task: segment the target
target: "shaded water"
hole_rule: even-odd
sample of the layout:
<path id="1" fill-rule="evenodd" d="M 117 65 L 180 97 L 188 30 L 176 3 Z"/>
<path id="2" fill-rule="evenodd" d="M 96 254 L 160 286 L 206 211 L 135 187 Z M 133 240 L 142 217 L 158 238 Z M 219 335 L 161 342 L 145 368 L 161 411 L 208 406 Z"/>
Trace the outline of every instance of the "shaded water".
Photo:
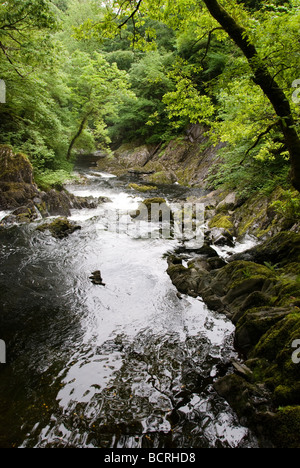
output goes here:
<path id="1" fill-rule="evenodd" d="M 88 184 L 69 187 L 74 193 L 83 195 L 108 196 L 112 201 L 94 210 L 73 211 L 71 218 L 81 224 L 82 229 L 63 240 L 55 240 L 49 234 L 35 231 L 36 224 L 7 228 L 0 231 L 1 270 L 0 275 L 0 337 L 7 343 L 7 365 L 0 365 L 0 447 L 126 447 L 130 448 L 149 447 L 195 448 L 200 447 L 257 447 L 257 442 L 246 427 L 241 426 L 226 402 L 216 394 L 212 386 L 214 379 L 226 369 L 226 364 L 236 355 L 233 346 L 233 325 L 223 316 L 208 310 L 201 300 L 184 296 L 181 301 L 166 272 L 167 266 L 165 255 L 179 245 L 174 239 L 135 239 L 124 233 L 118 235 L 108 229 L 104 212 L 137 207 L 139 198 L 126 188 L 128 180 L 86 170 Z M 176 186 L 161 187 L 160 194 L 170 199 L 188 196 L 187 189 Z M 91 272 L 101 269 L 105 287 L 93 285 L 89 278 Z"/>

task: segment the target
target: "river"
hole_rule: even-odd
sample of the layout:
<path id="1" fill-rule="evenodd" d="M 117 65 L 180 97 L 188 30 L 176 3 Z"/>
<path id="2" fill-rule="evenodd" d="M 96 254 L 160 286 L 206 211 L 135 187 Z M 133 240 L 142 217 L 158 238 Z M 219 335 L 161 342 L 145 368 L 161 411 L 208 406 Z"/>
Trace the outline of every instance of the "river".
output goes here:
<path id="1" fill-rule="evenodd" d="M 213 381 L 226 370 L 226 364 L 237 356 L 233 346 L 234 326 L 224 316 L 209 310 L 199 298 L 179 297 L 167 274 L 166 254 L 175 250 L 179 241 L 171 238 L 135 238 L 126 232 L 116 233 L 108 227 L 108 217 L 121 209 L 136 209 L 141 198 L 128 188 L 129 177 L 117 178 L 80 165 L 77 169 L 87 177 L 87 184 L 73 184 L 67 188 L 77 195 L 106 196 L 110 201 L 92 210 L 73 210 L 70 218 L 83 228 L 63 240 L 54 239 L 48 232 L 36 232 L 38 222 L 0 230 L 1 271 L 0 276 L 0 338 L 6 342 L 7 364 L 0 364 L 0 447 L 45 448 L 63 447 L 90 448 L 173 448 L 258 447 L 257 440 L 246 427 L 242 426 L 229 406 L 213 389 Z M 161 188 L 159 195 L 171 201 L 186 197 L 192 190 L 175 185 Z M 89 277 L 94 270 L 101 270 L 105 286 L 93 285 Z"/>

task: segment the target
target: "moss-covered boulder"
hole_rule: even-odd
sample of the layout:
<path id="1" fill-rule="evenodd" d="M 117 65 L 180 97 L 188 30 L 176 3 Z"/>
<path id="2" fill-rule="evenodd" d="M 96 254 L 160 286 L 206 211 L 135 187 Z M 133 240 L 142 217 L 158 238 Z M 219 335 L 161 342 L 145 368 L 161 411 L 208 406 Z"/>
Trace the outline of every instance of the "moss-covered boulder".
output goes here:
<path id="1" fill-rule="evenodd" d="M 198 293 L 197 293 L 199 281 L 200 279 L 199 275 L 199 271 L 191 265 L 189 268 L 184 267 L 182 264 L 177 261 L 174 263 L 174 259 L 171 263 L 169 260 L 169 266 L 167 272 L 171 278 L 174 285 L 180 293 L 190 295 L 197 298 Z"/>
<path id="2" fill-rule="evenodd" d="M 0 178 L 1 182 L 9 182 L 20 183 L 33 184 L 33 169 L 29 160 L 26 155 L 21 153 L 15 154 L 10 146 L 1 145 L 0 148 Z"/>
<path id="3" fill-rule="evenodd" d="M 81 227 L 75 224 L 70 222 L 67 218 L 59 218 L 52 221 L 54 222 L 49 223 L 45 223 L 41 225 L 36 229 L 41 232 L 49 231 L 52 235 L 54 237 L 58 239 L 63 239 L 67 237 L 76 231 L 81 229 Z"/>
<path id="4" fill-rule="evenodd" d="M 300 339 L 300 310 L 296 308 L 287 313 L 266 330 L 265 334 L 261 336 L 257 343 L 249 354 L 249 358 L 254 359 L 254 368 L 257 372 L 258 378 L 263 374 L 265 381 L 274 394 L 277 405 L 286 404 L 300 404 L 300 366 L 293 358 L 294 351 L 293 344 Z M 298 392 L 295 392 L 295 385 L 296 385 Z"/>
<path id="5" fill-rule="evenodd" d="M 246 420 L 250 426 L 255 425 L 257 430 L 258 415 L 264 412 L 268 412 L 271 408 L 270 403 L 270 398 L 269 393 L 264 386 L 258 386 L 253 383 L 248 381 L 248 377 L 246 378 L 235 373 L 231 373 L 219 379 L 214 383 L 214 387 L 218 394 L 225 398 L 241 420 Z"/>
<path id="6" fill-rule="evenodd" d="M 218 228 L 227 231 L 231 236 L 234 232 L 234 227 L 233 222 L 231 216 L 222 212 L 217 214 L 209 221 L 208 225 L 210 229 L 214 228 Z"/>
<path id="7" fill-rule="evenodd" d="M 235 337 L 235 346 L 242 352 L 244 356 L 251 355 L 253 348 L 259 341 L 264 334 L 268 332 L 271 327 L 275 325 L 290 313 L 290 309 L 288 308 L 268 307 L 254 308 L 246 311 L 237 323 Z"/>
<path id="8" fill-rule="evenodd" d="M 58 190 L 52 189 L 44 192 L 40 190 L 34 182 L 33 173 L 33 168 L 27 156 L 21 153 L 15 154 L 10 146 L 0 146 L 0 210 L 15 210 L 12 214 L 4 220 L 4 223 L 21 223 L 34 221 L 39 215 L 43 217 L 54 216 L 69 216 L 71 208 L 94 208 L 104 200 L 78 197 L 64 190 Z"/>
<path id="9" fill-rule="evenodd" d="M 33 169 L 27 157 L 21 153 L 15 154 L 10 146 L 0 146 L 0 209 L 5 210 L 15 209 L 26 205 L 28 201 L 34 199 L 39 193 L 37 186 L 33 183 Z"/>
<path id="10" fill-rule="evenodd" d="M 278 448 L 300 448 L 300 406 L 287 406 L 279 409 L 275 414 L 271 414 L 266 420 L 266 424 L 268 431 L 271 435 L 274 445 Z"/>

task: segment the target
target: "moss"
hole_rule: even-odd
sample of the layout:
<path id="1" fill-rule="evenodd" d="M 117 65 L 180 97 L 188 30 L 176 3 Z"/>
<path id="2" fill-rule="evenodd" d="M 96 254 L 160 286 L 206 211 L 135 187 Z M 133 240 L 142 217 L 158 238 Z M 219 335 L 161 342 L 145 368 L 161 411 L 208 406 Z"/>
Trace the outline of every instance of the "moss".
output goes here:
<path id="1" fill-rule="evenodd" d="M 280 384 L 275 388 L 274 393 L 274 401 L 277 406 L 286 406 L 292 404 L 299 404 L 300 402 L 300 382 L 295 382 L 293 383 L 287 382 L 283 384 Z"/>
<path id="2" fill-rule="evenodd" d="M 233 223 L 230 216 L 227 216 L 222 213 L 220 213 L 216 215 L 209 221 L 209 228 L 219 228 L 224 229 L 230 233 L 232 233 L 232 232 L 234 228 Z"/>
<path id="3" fill-rule="evenodd" d="M 283 279 L 278 285 L 277 290 L 277 296 L 276 305 L 282 306 L 300 307 L 300 281 L 295 281 Z"/>
<path id="4" fill-rule="evenodd" d="M 10 146 L 0 146 L 0 180 L 3 182 L 9 182 L 26 183 L 33 184 L 33 169 L 31 164 L 27 156 L 22 153 L 14 154 Z"/>
<path id="5" fill-rule="evenodd" d="M 128 187 L 139 192 L 145 193 L 146 192 L 157 190 L 157 188 L 156 186 L 152 186 L 140 185 L 134 183 L 130 183 Z"/>
<path id="6" fill-rule="evenodd" d="M 289 357 L 291 360 L 292 352 L 292 341 L 300 337 L 300 313 L 296 309 L 278 323 L 269 329 L 265 335 L 261 339 L 256 346 L 252 355 L 263 357 L 273 362 L 278 356 L 286 350 L 288 350 Z"/>
<path id="7" fill-rule="evenodd" d="M 47 230 L 51 232 L 52 236 L 59 239 L 62 239 L 68 236 L 77 230 L 81 230 L 81 227 L 73 224 L 65 218 L 59 218 L 57 219 L 51 223 L 47 223 L 43 224 L 37 228 L 38 231 L 43 232 Z"/>
<path id="8" fill-rule="evenodd" d="M 147 206 L 148 207 L 152 205 L 150 204 L 166 204 L 166 200 L 163 198 L 157 197 L 155 198 L 150 198 L 143 201 L 143 204 Z"/>
<path id="9" fill-rule="evenodd" d="M 300 312 L 294 311 L 288 315 L 269 329 L 261 338 L 250 354 L 250 358 L 258 358 L 257 363 L 255 366 L 254 375 L 256 375 L 257 381 L 266 384 L 272 393 L 272 398 L 275 405 L 283 405 L 300 404 L 300 366 L 293 361 L 293 353 L 295 350 L 292 345 L 294 341 L 299 339 L 300 335 Z"/>
<path id="10" fill-rule="evenodd" d="M 267 262 L 275 264 L 279 264 L 281 268 L 282 268 L 291 263 L 300 262 L 300 234 L 292 232 L 281 232 L 266 241 L 262 244 L 255 247 L 252 251 L 253 255 L 252 256 L 254 261 L 259 263 L 263 263 Z"/>
<path id="11" fill-rule="evenodd" d="M 288 406 L 280 409 L 279 410 L 272 419 L 271 426 L 272 439 L 275 443 L 277 448 L 300 448 L 300 406 Z"/>
<path id="12" fill-rule="evenodd" d="M 176 180 L 176 176 L 172 176 L 172 174 L 162 170 L 163 171 L 161 171 L 154 173 L 156 174 L 150 175 L 148 179 L 150 183 L 158 184 L 159 185 L 168 184 L 172 184 Z"/>
<path id="13" fill-rule="evenodd" d="M 275 273 L 265 266 L 253 262 L 240 260 L 242 261 L 234 261 L 228 264 L 223 270 L 224 274 L 226 274 L 229 278 L 228 285 L 228 289 L 232 289 L 243 283 L 247 279 L 258 279 L 258 278 L 274 280 L 276 277 Z"/>
<path id="14" fill-rule="evenodd" d="M 190 168 L 182 169 L 178 169 L 176 170 L 176 174 L 179 184 L 185 186 L 190 187 L 190 182 L 192 178 L 194 170 L 194 168 L 192 167 Z"/>

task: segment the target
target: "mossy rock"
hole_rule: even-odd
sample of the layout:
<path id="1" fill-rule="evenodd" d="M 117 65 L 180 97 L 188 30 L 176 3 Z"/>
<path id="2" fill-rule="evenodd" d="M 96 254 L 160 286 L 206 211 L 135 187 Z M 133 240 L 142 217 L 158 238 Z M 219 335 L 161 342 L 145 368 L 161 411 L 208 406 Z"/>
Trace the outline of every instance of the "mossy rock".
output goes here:
<path id="1" fill-rule="evenodd" d="M 146 185 L 140 185 L 133 183 L 132 183 L 128 185 L 128 187 L 134 190 L 139 192 L 144 193 L 157 190 L 157 188 L 156 186 Z"/>
<path id="2" fill-rule="evenodd" d="M 226 265 L 222 270 L 221 275 L 227 277 L 228 290 L 231 290 L 243 283 L 247 280 L 259 279 L 270 280 L 276 280 L 276 274 L 269 269 L 265 266 L 249 261 L 235 261 Z"/>
<path id="3" fill-rule="evenodd" d="M 284 366 L 289 363 L 292 364 L 292 344 L 294 340 L 300 339 L 300 310 L 295 307 L 295 310 L 290 312 L 287 316 L 270 328 L 260 340 L 254 349 L 252 355 L 254 357 L 263 357 L 271 361 L 275 360 Z M 292 369 L 293 371 L 299 366 L 293 365 Z"/>
<path id="4" fill-rule="evenodd" d="M 247 310 L 237 323 L 236 325 L 235 340 L 235 347 L 245 355 L 248 355 L 251 350 L 255 347 L 263 335 L 269 331 L 271 327 L 276 324 L 289 314 L 289 308 L 272 308 L 260 307 Z"/>
<path id="5" fill-rule="evenodd" d="M 138 218 L 141 220 L 157 222 L 166 221 L 170 220 L 171 222 L 174 218 L 173 213 L 171 209 L 167 204 L 166 199 L 157 197 L 153 198 L 146 199 L 140 204 L 136 212 L 131 214 L 131 217 L 135 219 Z M 157 210 L 153 209 L 154 205 Z"/>
<path id="6" fill-rule="evenodd" d="M 0 182 L 11 182 L 20 183 L 33 184 L 33 169 L 31 164 L 27 156 L 21 153 L 15 154 L 10 146 L 1 145 L 0 148 Z"/>
<path id="7" fill-rule="evenodd" d="M 300 313 L 295 310 L 271 327 L 260 339 L 249 355 L 251 359 L 257 359 L 257 363 L 253 370 L 257 377 L 257 381 L 262 381 L 267 384 L 273 395 L 274 404 L 280 406 L 290 404 L 300 404 L 300 369 L 299 364 L 295 363 L 293 359 L 293 354 L 295 350 L 293 347 L 293 343 L 300 338 Z"/>
<path id="8" fill-rule="evenodd" d="M 43 224 L 37 228 L 37 230 L 43 232 L 49 230 L 53 237 L 57 238 L 58 239 L 63 239 L 67 237 L 76 231 L 81 229 L 81 227 L 70 222 L 68 219 L 64 218 L 58 218 L 52 222 Z"/>
<path id="9" fill-rule="evenodd" d="M 148 178 L 148 182 L 160 185 L 169 185 L 174 184 L 177 180 L 177 178 L 174 172 L 162 170 L 162 171 L 157 172 L 154 174 L 149 176 Z"/>
<path id="10" fill-rule="evenodd" d="M 287 406 L 293 404 L 300 404 L 300 381 L 296 382 L 286 382 L 277 386 L 274 391 L 273 398 L 274 402 L 277 407 Z"/>
<path id="11" fill-rule="evenodd" d="M 229 234 L 232 234 L 234 230 L 234 226 L 231 217 L 222 213 L 220 213 L 216 215 L 209 221 L 209 225 L 208 223 L 210 229 L 217 228 L 224 229 L 224 230 L 228 231 Z"/>
<path id="12" fill-rule="evenodd" d="M 288 406 L 283 408 L 282 408 L 270 419 L 269 424 L 269 429 L 271 433 L 273 442 L 274 442 L 277 448 L 300 448 L 300 406 Z"/>
<path id="13" fill-rule="evenodd" d="M 255 422 L 255 417 L 257 413 L 268 410 L 267 393 L 265 389 L 245 380 L 245 378 L 235 374 L 229 374 L 219 379 L 214 383 L 214 387 L 218 394 L 222 396 L 227 401 L 237 414 L 239 418 L 246 418 L 250 424 Z"/>
<path id="14" fill-rule="evenodd" d="M 167 271 L 174 285 L 180 293 L 184 294 L 188 294 L 195 297 L 197 296 L 197 290 L 200 277 L 199 276 L 199 272 L 191 266 L 192 267 L 186 268 L 182 264 L 175 263 L 177 264 L 169 264 L 169 267 Z"/>

